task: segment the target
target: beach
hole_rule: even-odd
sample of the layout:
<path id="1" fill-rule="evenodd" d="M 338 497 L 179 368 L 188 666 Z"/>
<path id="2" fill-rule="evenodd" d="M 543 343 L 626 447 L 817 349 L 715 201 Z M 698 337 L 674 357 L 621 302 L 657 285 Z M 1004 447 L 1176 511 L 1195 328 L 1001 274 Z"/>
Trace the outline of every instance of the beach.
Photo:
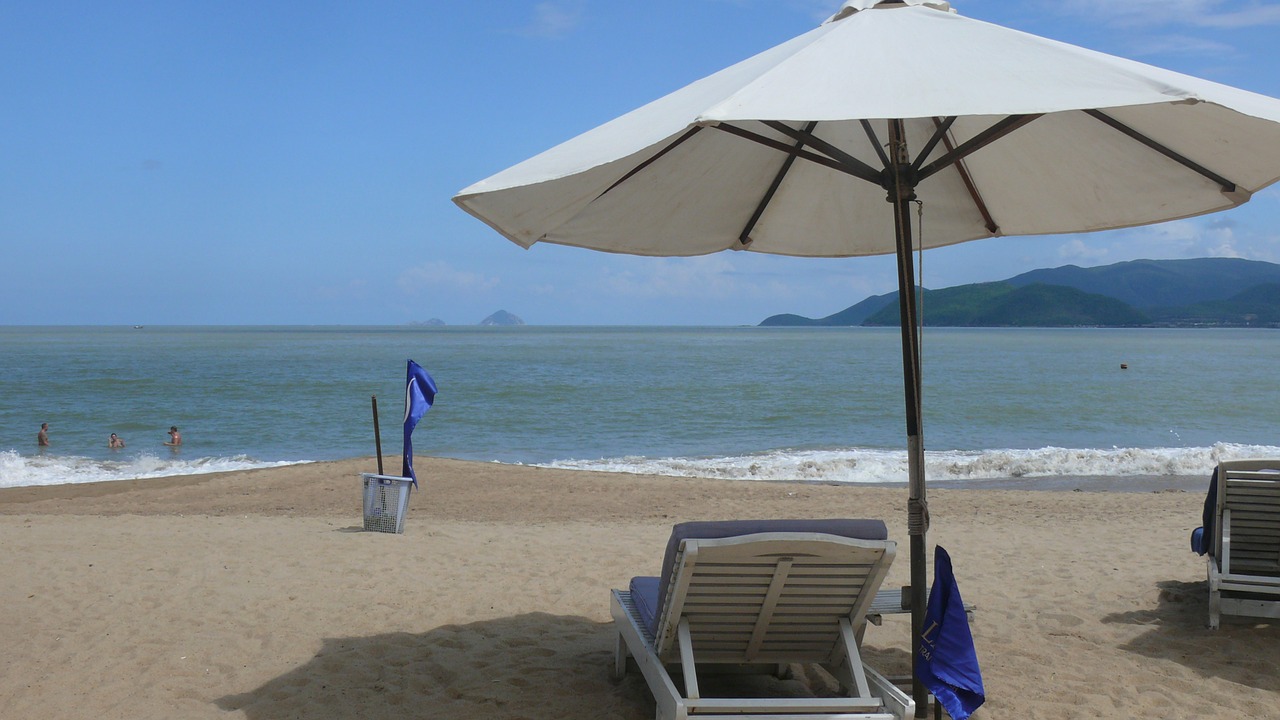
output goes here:
<path id="1" fill-rule="evenodd" d="M 403 535 L 362 532 L 359 473 L 377 469 L 371 458 L 172 478 L 0 489 L 0 603 L 7 619 L 0 627 L 0 704 L 9 718 L 629 718 L 651 718 L 654 707 L 639 673 L 610 681 L 614 642 L 607 593 L 634 575 L 657 574 L 671 524 L 685 520 L 781 517 L 868 517 L 884 519 L 900 549 L 885 586 L 909 581 L 904 488 L 680 478 L 578 471 L 420 457 L 415 464 L 424 486 L 412 496 Z M 1219 631 L 1208 631 L 1204 560 L 1189 551 L 1187 536 L 1199 522 L 1203 495 L 1189 491 L 1105 492 L 939 489 L 929 495 L 933 524 L 928 540 L 949 550 L 965 601 L 977 607 L 972 628 L 989 698 L 975 718 L 1274 717 L 1280 683 L 1280 623 L 1227 618 Z M 894 616 L 866 632 L 864 656 L 888 675 L 908 672 L 909 630 L 907 616 Z"/>

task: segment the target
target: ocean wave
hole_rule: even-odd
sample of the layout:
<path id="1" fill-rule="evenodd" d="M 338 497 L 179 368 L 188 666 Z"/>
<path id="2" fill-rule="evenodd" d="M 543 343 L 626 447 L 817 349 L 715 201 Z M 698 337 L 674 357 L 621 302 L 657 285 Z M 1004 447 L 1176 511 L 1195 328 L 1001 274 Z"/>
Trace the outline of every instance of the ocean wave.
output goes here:
<path id="1" fill-rule="evenodd" d="M 1207 476 L 1220 460 L 1254 457 L 1280 457 L 1280 447 L 1220 443 L 1206 448 L 1138 448 L 1076 449 L 1049 447 L 1034 449 L 1000 449 L 973 451 L 931 451 L 925 453 L 925 476 L 932 481 L 975 481 L 1011 478 L 1080 477 Z M 721 457 L 626 457 L 589 460 L 562 460 L 538 465 L 545 467 L 626 473 L 766 481 L 800 481 L 857 484 L 908 482 L 907 452 L 858 448 L 837 450 L 811 451 L 780 450 L 748 455 Z"/>
<path id="2" fill-rule="evenodd" d="M 118 459 L 105 460 L 76 456 L 56 456 L 50 455 L 24 456 L 10 450 L 0 452 L 0 488 L 9 487 L 72 484 L 171 476 L 204 474 L 297 464 L 297 462 L 262 462 L 243 455 L 228 457 L 209 457 L 193 459 L 163 459 L 147 453 Z"/>

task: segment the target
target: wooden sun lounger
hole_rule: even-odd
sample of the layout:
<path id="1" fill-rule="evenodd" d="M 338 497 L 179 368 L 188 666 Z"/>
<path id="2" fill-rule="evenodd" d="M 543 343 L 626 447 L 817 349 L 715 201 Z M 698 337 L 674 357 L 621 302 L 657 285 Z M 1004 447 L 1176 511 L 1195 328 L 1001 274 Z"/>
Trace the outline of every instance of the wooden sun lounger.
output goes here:
<path id="1" fill-rule="evenodd" d="M 1207 558 L 1210 599 L 1209 628 L 1219 628 L 1221 614 L 1280 619 L 1280 460 L 1246 460 L 1220 463 L 1218 467 L 1217 506 L 1212 551 Z"/>
<path id="2" fill-rule="evenodd" d="M 629 590 L 612 590 L 611 610 L 618 632 L 615 677 L 625 674 L 627 656 L 634 657 L 657 702 L 657 720 L 771 718 L 816 718 L 856 720 L 899 720 L 915 714 L 912 699 L 861 660 L 858 639 L 875 595 L 894 556 L 896 544 L 888 540 L 867 540 L 808 532 L 767 532 L 732 537 L 683 539 L 673 564 L 654 633 L 645 626 Z M 825 698 L 704 698 L 698 675 L 721 669 L 774 673 L 787 662 L 821 665 L 844 685 L 848 696 Z"/>

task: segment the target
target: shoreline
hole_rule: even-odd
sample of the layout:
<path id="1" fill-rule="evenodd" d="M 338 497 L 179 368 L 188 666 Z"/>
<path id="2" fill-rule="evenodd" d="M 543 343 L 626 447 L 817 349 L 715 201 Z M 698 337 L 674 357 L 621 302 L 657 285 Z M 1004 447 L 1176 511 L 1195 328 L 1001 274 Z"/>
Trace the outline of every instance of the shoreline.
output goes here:
<path id="1" fill-rule="evenodd" d="M 363 532 L 359 472 L 373 472 L 372 458 L 173 478 L 0 490 L 0 603 L 9 613 L 0 633 L 6 652 L 0 697 L 13 717 L 234 720 L 375 718 L 648 720 L 654 711 L 645 683 L 636 676 L 610 681 L 614 636 L 607 591 L 658 570 L 671 525 L 680 521 L 777 517 L 868 517 L 884 519 L 899 551 L 883 587 L 907 585 L 906 493 L 903 488 L 694 479 L 559 470 L 421 457 L 415 462 L 423 488 L 411 496 L 403 535 Z M 965 600 L 976 607 L 972 629 L 989 700 L 975 718 L 1265 717 L 1273 713 L 1280 686 L 1280 622 L 1229 618 L 1217 632 L 1208 630 L 1204 560 L 1188 550 L 1187 536 L 1199 523 L 1203 494 L 1186 492 L 1111 493 L 939 488 L 930 493 L 930 543 L 947 547 Z M 909 622 L 896 615 L 867 630 L 863 656 L 888 675 L 909 671 Z M 786 686 L 799 694 L 824 692 L 800 678 Z"/>
<path id="2" fill-rule="evenodd" d="M 1040 476 L 957 479 L 928 479 L 929 488 L 964 490 L 999 490 L 1115 492 L 1128 493 L 1185 491 L 1202 493 L 1207 486 L 1208 473 L 1202 475 L 1142 475 L 1108 476 L 1066 474 Z M 243 472 L 255 472 L 301 466 L 363 464 L 361 472 L 376 472 L 374 455 L 334 460 L 305 460 L 262 463 L 259 467 L 225 469 L 145 477 L 0 487 L 0 503 L 9 491 L 34 488 L 87 488 L 81 492 L 87 495 L 113 494 L 122 491 L 119 486 L 137 490 L 140 484 L 156 483 L 158 487 Z M 652 477 L 705 481 L 713 480 L 747 484 L 785 484 L 845 487 L 906 488 L 905 481 L 875 482 L 846 482 L 824 479 L 716 478 L 699 476 L 558 467 L 552 464 L 531 464 L 421 456 L 414 461 L 425 460 L 448 463 L 474 463 L 499 467 L 522 468 L 560 472 L 596 474 L 601 476 Z M 50 497 L 71 497 L 80 493 L 73 490 L 51 491 Z"/>

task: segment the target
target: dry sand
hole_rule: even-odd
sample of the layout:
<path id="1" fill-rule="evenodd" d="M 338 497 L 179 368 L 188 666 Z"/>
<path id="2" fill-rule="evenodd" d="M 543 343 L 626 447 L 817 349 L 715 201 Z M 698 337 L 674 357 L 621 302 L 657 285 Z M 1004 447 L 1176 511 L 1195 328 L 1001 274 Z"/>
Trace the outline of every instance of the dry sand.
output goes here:
<path id="1" fill-rule="evenodd" d="M 652 718 L 653 706 L 640 676 L 610 682 L 613 642 L 607 592 L 637 574 L 656 574 L 670 525 L 682 520 L 776 517 L 884 517 L 901 551 L 887 584 L 907 583 L 904 489 L 756 483 L 587 473 L 421 458 L 417 465 L 426 485 L 412 497 L 403 535 L 362 532 L 359 472 L 372 470 L 369 459 L 184 478 L 0 490 L 0 649 L 0 717 L 18 719 L 279 718 Z M 976 718 L 1280 718 L 1280 624 L 1227 618 L 1221 631 L 1208 631 L 1203 561 L 1188 550 L 1187 535 L 1198 522 L 1202 496 L 1189 492 L 1123 493 L 940 490 L 931 493 L 932 542 L 950 550 L 965 600 L 978 606 L 973 629 L 989 699 Z M 866 632 L 866 656 L 891 674 L 908 671 L 908 620 L 896 616 Z"/>

